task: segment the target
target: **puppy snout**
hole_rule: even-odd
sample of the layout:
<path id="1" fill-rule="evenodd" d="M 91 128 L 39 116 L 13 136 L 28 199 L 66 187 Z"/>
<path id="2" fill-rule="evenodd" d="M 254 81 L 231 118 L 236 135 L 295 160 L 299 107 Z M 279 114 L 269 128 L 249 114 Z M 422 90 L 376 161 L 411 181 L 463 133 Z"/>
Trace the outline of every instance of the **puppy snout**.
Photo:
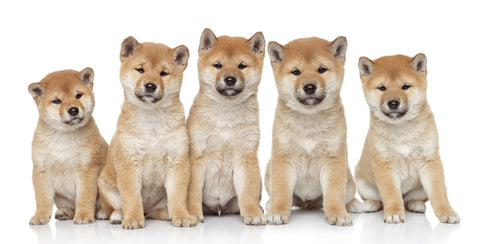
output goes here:
<path id="1" fill-rule="evenodd" d="M 237 81 L 238 80 L 234 77 L 232 76 L 228 76 L 224 78 L 224 82 L 227 86 L 231 87 L 235 85 Z"/>
<path id="2" fill-rule="evenodd" d="M 389 101 L 387 105 L 388 105 L 389 109 L 393 110 L 397 110 L 399 108 L 400 104 L 400 102 L 396 100 L 392 100 L 390 101 Z"/>
<path id="3" fill-rule="evenodd" d="M 312 84 L 308 84 L 304 86 L 303 89 L 305 93 L 305 94 L 309 95 L 313 95 L 316 91 L 317 89 L 316 85 Z"/>
<path id="4" fill-rule="evenodd" d="M 144 85 L 145 91 L 145 92 L 150 93 L 154 93 L 156 91 L 157 87 L 154 83 L 149 83 L 151 82 L 147 83 Z"/>
<path id="5" fill-rule="evenodd" d="M 73 117 L 79 114 L 79 109 L 76 107 L 72 107 L 68 109 L 68 114 Z"/>

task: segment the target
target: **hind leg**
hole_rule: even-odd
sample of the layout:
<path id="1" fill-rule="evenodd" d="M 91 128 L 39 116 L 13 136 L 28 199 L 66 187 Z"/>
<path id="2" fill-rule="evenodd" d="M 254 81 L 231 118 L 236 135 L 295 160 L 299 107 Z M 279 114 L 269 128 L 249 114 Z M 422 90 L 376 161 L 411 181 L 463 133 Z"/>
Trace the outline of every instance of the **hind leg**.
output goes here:
<path id="1" fill-rule="evenodd" d="M 123 216 L 122 210 L 122 203 L 119 192 L 115 187 L 111 185 L 106 181 L 102 179 L 99 179 L 99 191 L 101 199 L 101 208 L 105 214 L 105 215 L 109 217 L 111 224 L 120 224 L 122 220 Z"/>
<path id="2" fill-rule="evenodd" d="M 426 193 L 422 187 L 421 187 L 410 191 L 405 194 L 404 197 L 405 206 L 408 211 L 418 213 L 424 213 L 426 209 L 425 203 L 428 199 L 428 197 Z"/>
<path id="3" fill-rule="evenodd" d="M 358 180 L 357 181 L 357 185 L 358 191 L 360 195 L 364 200 L 363 207 L 363 211 L 366 212 L 374 212 L 379 211 L 383 208 L 381 198 L 377 187 L 371 184 L 365 180 L 364 179 L 360 179 Z"/>
<path id="4" fill-rule="evenodd" d="M 57 210 L 55 214 L 55 219 L 60 220 L 70 220 L 74 218 L 75 212 L 75 205 L 73 201 L 63 197 L 64 196 L 55 195 L 54 200 L 56 207 L 57 205 Z"/>

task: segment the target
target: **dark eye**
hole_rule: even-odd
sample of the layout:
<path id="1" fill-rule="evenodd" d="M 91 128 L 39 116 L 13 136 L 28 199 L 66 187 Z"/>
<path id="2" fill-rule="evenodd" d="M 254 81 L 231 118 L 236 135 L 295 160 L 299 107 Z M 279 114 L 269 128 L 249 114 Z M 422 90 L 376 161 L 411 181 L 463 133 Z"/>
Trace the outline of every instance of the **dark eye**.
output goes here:
<path id="1" fill-rule="evenodd" d="M 407 90 L 412 86 L 406 84 L 402 86 L 402 90 Z"/>
<path id="2" fill-rule="evenodd" d="M 217 69 L 221 69 L 222 67 L 223 66 L 219 63 L 215 63 L 213 66 Z"/>
<path id="3" fill-rule="evenodd" d="M 52 102 L 52 103 L 57 104 L 61 104 L 61 100 L 57 98 L 55 98 Z"/>
<path id="4" fill-rule="evenodd" d="M 163 71 L 159 74 L 163 77 L 166 76 L 169 74 L 167 72 Z"/>
<path id="5" fill-rule="evenodd" d="M 386 87 L 384 85 L 380 85 L 377 89 L 379 89 L 381 91 L 386 91 Z"/>
<path id="6" fill-rule="evenodd" d="M 324 66 L 320 66 L 318 70 L 318 73 L 322 74 L 323 73 L 327 71 L 328 69 Z"/>
<path id="7" fill-rule="evenodd" d="M 144 71 L 143 67 L 138 67 L 140 68 L 135 68 L 135 69 L 138 73 L 143 74 L 144 72 Z"/>
<path id="8" fill-rule="evenodd" d="M 245 64 L 241 63 L 238 65 L 239 70 L 240 69 L 245 69 L 247 66 Z"/>
<path id="9" fill-rule="evenodd" d="M 76 96 L 76 99 L 80 99 L 81 98 L 83 94 L 82 93 L 78 93 Z"/>
<path id="10" fill-rule="evenodd" d="M 291 71 L 291 75 L 292 74 L 296 76 L 299 76 L 301 73 L 298 69 L 294 69 L 296 70 Z"/>

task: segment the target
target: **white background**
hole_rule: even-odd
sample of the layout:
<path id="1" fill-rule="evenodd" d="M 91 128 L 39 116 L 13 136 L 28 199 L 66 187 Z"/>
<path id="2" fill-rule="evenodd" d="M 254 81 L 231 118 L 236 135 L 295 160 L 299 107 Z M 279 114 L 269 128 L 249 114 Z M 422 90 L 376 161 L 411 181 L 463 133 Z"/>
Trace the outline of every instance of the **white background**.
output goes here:
<path id="1" fill-rule="evenodd" d="M 0 84 L 0 140 L 1 144 L 0 193 L 0 242 L 37 243 L 94 242 L 228 243 L 244 242 L 253 243 L 314 242 L 383 243 L 387 242 L 452 243 L 478 242 L 479 160 L 479 105 L 480 80 L 478 75 L 480 55 L 478 25 L 480 21 L 478 4 L 472 1 L 271 1 L 202 1 L 56 1 L 1 1 L 0 6 Z M 197 49 L 200 35 L 207 26 L 217 34 L 248 37 L 261 30 L 267 41 L 275 41 L 284 44 L 296 38 L 316 36 L 331 40 L 342 34 L 348 38 L 346 71 L 342 94 L 348 125 L 349 164 L 352 170 L 360 156 L 368 126 L 369 112 L 363 96 L 357 66 L 358 57 L 365 56 L 374 59 L 384 55 L 403 54 L 411 56 L 423 51 L 428 59 L 428 99 L 435 116 L 440 135 L 440 152 L 443 160 L 450 203 L 463 219 L 459 225 L 440 224 L 427 202 L 427 214 L 407 214 L 406 224 L 390 225 L 382 223 L 382 213 L 352 215 L 354 223 L 353 227 L 336 227 L 327 225 L 322 211 L 293 211 L 290 224 L 282 226 L 250 227 L 242 224 L 239 216 L 207 217 L 205 223 L 193 228 L 175 228 L 170 223 L 161 221 L 148 221 L 145 230 L 126 231 L 105 221 L 83 226 L 73 225 L 71 221 L 59 222 L 52 219 L 48 226 L 29 227 L 28 222 L 35 210 L 35 205 L 31 174 L 31 141 L 38 116 L 34 102 L 27 90 L 29 84 L 40 80 L 49 72 L 65 69 L 80 70 L 88 66 L 94 68 L 96 104 L 94 116 L 105 139 L 110 142 L 124 96 L 119 81 L 119 53 L 122 40 L 131 35 L 141 42 L 147 41 L 160 42 L 172 47 L 184 44 L 189 48 L 191 56 L 184 77 L 181 98 L 187 113 L 198 88 L 196 61 L 198 56 Z M 261 137 L 259 156 L 262 175 L 270 156 L 271 130 L 277 94 L 268 55 L 265 59 L 263 77 L 259 90 Z M 269 198 L 264 191 L 263 204 Z"/>

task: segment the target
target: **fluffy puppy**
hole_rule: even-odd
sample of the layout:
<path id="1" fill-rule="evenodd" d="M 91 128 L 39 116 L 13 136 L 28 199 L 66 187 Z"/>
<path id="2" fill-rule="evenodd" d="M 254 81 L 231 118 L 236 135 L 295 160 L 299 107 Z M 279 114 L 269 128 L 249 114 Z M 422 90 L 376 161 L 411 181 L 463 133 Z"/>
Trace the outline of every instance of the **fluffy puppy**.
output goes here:
<path id="1" fill-rule="evenodd" d="M 408 211 L 425 213 L 425 201 L 430 199 L 434 212 L 442 223 L 459 223 L 460 219 L 456 212 L 451 207 L 447 198 L 443 169 L 439 154 L 438 135 L 433 114 L 427 102 L 426 96 L 427 82 L 427 61 L 425 55 L 421 53 L 412 58 L 402 55 L 386 56 L 373 61 L 365 57 L 359 59 L 360 76 L 365 97 L 370 109 L 370 128 L 367 135 L 362 155 L 355 172 L 358 190 L 365 202 L 365 210 L 369 212 L 377 211 L 384 207 L 384 223 L 400 223 L 405 221 L 405 213 L 404 206 Z"/>
<path id="2" fill-rule="evenodd" d="M 93 82 L 94 74 L 92 68 L 86 68 L 82 71 L 66 70 L 51 73 L 39 82 L 30 84 L 29 91 L 33 97 L 38 109 L 39 117 L 32 144 L 33 174 L 33 183 L 35 191 L 36 207 L 35 215 L 30 219 L 30 225 L 47 224 L 50 219 L 54 202 L 58 210 L 54 213 L 57 220 L 68 220 L 73 218 L 74 224 L 85 224 L 94 222 L 97 197 L 97 177 L 104 164 L 108 145 L 100 134 L 92 115 L 95 103 L 93 91 Z M 97 217 L 102 218 L 104 212 L 98 211 Z"/>
<path id="3" fill-rule="evenodd" d="M 339 37 L 331 42 L 315 37 L 295 40 L 283 46 L 275 42 L 269 42 L 268 50 L 279 95 L 273 128 L 272 157 L 267 166 L 265 181 L 266 188 L 270 198 L 267 216 L 270 224 L 286 224 L 289 220 L 292 205 L 307 208 L 324 208 L 327 222 L 333 225 L 351 225 L 352 221 L 346 209 L 346 204 L 350 205 L 348 210 L 355 212 L 360 211 L 361 204 L 354 198 L 355 192 L 355 184 L 347 162 L 346 124 L 343 107 L 340 96 L 340 92 L 343 82 L 347 42 L 345 37 Z"/>
<path id="4" fill-rule="evenodd" d="M 179 98 L 179 94 L 183 77 L 183 72 L 187 66 L 189 55 L 188 49 L 182 45 L 172 49 L 162 44 L 150 43 L 138 43 L 134 37 L 127 37 L 121 45 L 120 59 L 121 61 L 120 78 L 125 98 L 114 135 L 108 153 L 106 165 L 100 176 L 99 184 L 102 201 L 102 207 L 109 216 L 112 224 L 121 224 L 124 229 L 134 229 L 143 228 L 145 223 L 145 217 L 164 220 L 171 219 L 174 226 L 192 226 L 196 225 L 196 220 L 188 214 L 186 205 L 190 171 L 188 139 L 185 123 L 184 110 Z"/>
<path id="5" fill-rule="evenodd" d="M 188 204 L 190 213 L 196 216 L 198 220 L 203 222 L 203 214 L 219 214 L 240 213 L 243 218 L 245 224 L 258 225 L 266 224 L 266 219 L 260 206 L 261 190 L 261 178 L 257 155 L 259 140 L 259 122 L 257 92 L 263 66 L 265 42 L 262 32 L 258 32 L 249 39 L 239 37 L 221 36 L 217 38 L 210 29 L 204 29 L 200 40 L 198 66 L 200 89 L 191 108 L 187 123 L 188 130 L 191 142 L 191 151 L 192 173 Z"/>

